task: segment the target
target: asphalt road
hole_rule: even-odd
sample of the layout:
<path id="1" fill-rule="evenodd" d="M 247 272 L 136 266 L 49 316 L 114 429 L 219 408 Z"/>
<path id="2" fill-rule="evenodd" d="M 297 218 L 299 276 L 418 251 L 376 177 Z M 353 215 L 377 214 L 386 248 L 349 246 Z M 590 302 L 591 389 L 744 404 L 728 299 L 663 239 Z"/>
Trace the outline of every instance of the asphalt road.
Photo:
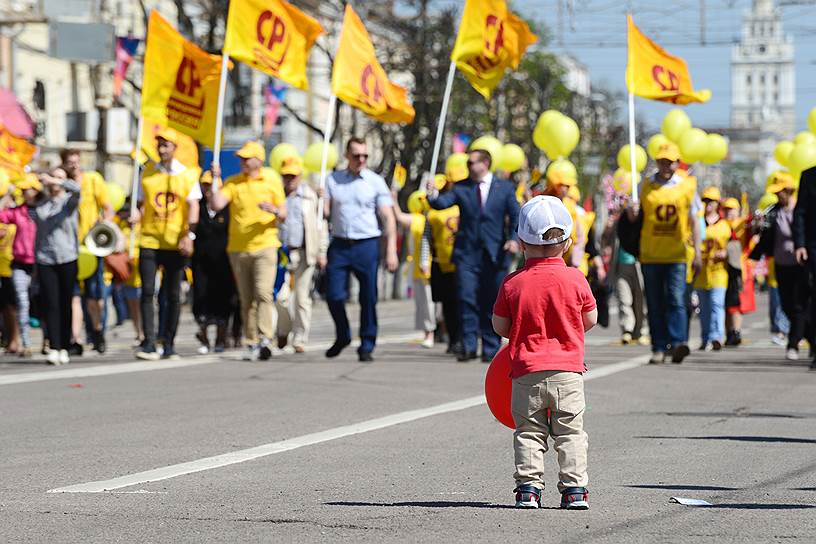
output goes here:
<path id="1" fill-rule="evenodd" d="M 554 455 L 547 458 L 552 475 L 544 495 L 545 510 L 513 510 L 511 431 L 497 423 L 480 400 L 486 364 L 456 362 L 439 349 L 422 350 L 413 331 L 413 304 L 396 301 L 380 306 L 383 338 L 373 364 L 358 364 L 353 348 L 332 362 L 321 355 L 332 334 L 325 308 L 316 308 L 315 350 L 302 355 L 284 354 L 268 362 L 245 363 L 229 352 L 223 357 L 184 357 L 175 367 L 166 362 L 136 363 L 128 347 L 131 331 L 123 327 L 105 357 L 87 357 L 55 369 L 38 362 L 0 361 L 0 542 L 198 542 L 389 541 L 412 542 L 521 540 L 551 542 L 816 542 L 816 372 L 807 371 L 807 362 L 785 363 L 783 349 L 770 344 L 764 309 L 747 320 L 745 347 L 718 353 L 695 353 L 682 365 L 644 366 L 645 348 L 616 346 L 616 328 L 592 331 L 588 339 L 587 426 L 590 443 L 590 511 L 559 511 Z M 194 354 L 190 322 L 184 322 L 180 352 Z M 692 507 L 669 502 L 672 497 L 704 499 L 714 506 Z"/>

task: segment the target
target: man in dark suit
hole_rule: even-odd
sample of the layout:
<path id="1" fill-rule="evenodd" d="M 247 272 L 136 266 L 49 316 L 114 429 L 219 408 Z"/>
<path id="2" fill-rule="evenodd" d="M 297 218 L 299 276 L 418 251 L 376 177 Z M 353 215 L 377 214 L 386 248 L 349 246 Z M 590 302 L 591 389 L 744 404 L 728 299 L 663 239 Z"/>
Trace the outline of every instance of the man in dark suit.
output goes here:
<path id="1" fill-rule="evenodd" d="M 811 288 L 814 292 L 811 298 L 811 327 L 816 326 L 816 166 L 804 171 L 801 175 L 798 198 L 794 212 L 793 233 L 796 257 L 799 264 L 805 266 L 809 269 L 811 278 Z M 810 366 L 810 370 L 816 370 L 816 350 L 811 346 L 811 352 L 815 354 Z"/>
<path id="2" fill-rule="evenodd" d="M 491 322 L 492 310 L 499 288 L 509 266 L 509 254 L 518 253 L 517 228 L 519 206 L 515 194 L 515 188 L 510 181 L 495 178 L 490 170 L 492 158 L 488 152 L 483 150 L 472 150 L 468 159 L 469 178 L 454 185 L 453 190 L 439 195 L 432 181 L 428 184 L 429 203 L 435 209 L 445 209 L 458 204 L 460 211 L 459 229 L 456 235 L 452 259 L 456 267 L 462 323 L 463 352 L 458 355 L 459 362 L 477 358 L 477 339 L 481 334 L 482 344 L 482 361 L 490 362 L 500 346 L 500 338 L 493 330 Z"/>

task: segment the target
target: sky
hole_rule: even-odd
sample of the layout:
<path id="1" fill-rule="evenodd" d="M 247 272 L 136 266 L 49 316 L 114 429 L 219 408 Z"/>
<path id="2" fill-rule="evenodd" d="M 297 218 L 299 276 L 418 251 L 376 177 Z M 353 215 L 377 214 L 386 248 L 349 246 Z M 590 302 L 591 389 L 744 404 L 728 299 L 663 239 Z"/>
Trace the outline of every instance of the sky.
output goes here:
<path id="1" fill-rule="evenodd" d="M 543 22 L 552 31 L 552 39 L 548 47 L 552 52 L 570 54 L 588 67 L 593 85 L 600 85 L 625 92 L 624 77 L 626 62 L 626 7 L 631 5 L 636 23 L 641 30 L 671 53 L 687 60 L 695 88 L 712 89 L 713 97 L 707 104 L 687 106 L 687 111 L 695 125 L 703 127 L 728 127 L 730 123 L 730 62 L 732 45 L 740 36 L 743 14 L 751 10 L 752 0 L 576 0 L 560 0 L 564 12 L 559 24 L 558 0 L 515 0 L 512 4 L 523 17 Z M 793 38 L 795 47 L 797 120 L 798 130 L 806 129 L 806 115 L 816 102 L 816 0 L 797 0 L 801 5 L 783 6 L 783 30 Z M 651 129 L 657 129 L 664 115 L 672 106 L 636 98 L 636 110 Z M 701 45 L 701 20 L 705 21 L 706 46 Z M 701 18 L 701 7 L 704 3 L 706 16 Z M 447 4 L 460 4 L 451 0 Z"/>

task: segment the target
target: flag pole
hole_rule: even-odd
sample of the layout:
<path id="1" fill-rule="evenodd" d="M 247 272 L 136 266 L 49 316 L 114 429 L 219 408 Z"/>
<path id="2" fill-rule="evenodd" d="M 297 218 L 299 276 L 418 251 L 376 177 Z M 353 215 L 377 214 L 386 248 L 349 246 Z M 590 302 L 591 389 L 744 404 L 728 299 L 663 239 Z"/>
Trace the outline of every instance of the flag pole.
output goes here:
<path id="1" fill-rule="evenodd" d="M 635 129 L 634 93 L 629 92 L 628 96 L 629 148 L 631 175 L 632 196 L 633 202 L 637 203 L 639 198 L 637 179 L 636 166 L 635 162 L 636 158 L 635 147 L 636 144 Z"/>
<path id="2" fill-rule="evenodd" d="M 320 195 L 318 199 L 318 204 L 317 208 L 318 216 L 318 232 L 322 234 L 323 224 L 323 203 L 324 199 L 323 195 L 323 191 L 325 187 L 330 140 L 333 129 L 337 98 L 336 94 L 332 93 L 329 98 L 328 109 L 326 124 L 324 128 L 324 136 L 321 163 L 321 169 L 319 181 Z"/>
<path id="3" fill-rule="evenodd" d="M 451 61 L 447 78 L 446 86 L 439 120 L 437 129 L 429 174 L 429 179 L 433 179 L 435 175 L 438 163 L 439 156 L 446 120 L 451 92 L 455 74 L 456 65 L 455 61 Z"/>
<path id="4" fill-rule="evenodd" d="M 130 217 L 133 217 L 136 213 L 138 205 L 139 186 L 140 176 L 140 155 L 142 152 L 142 135 L 144 124 L 144 118 L 139 110 L 139 116 L 137 126 L 137 133 L 136 144 L 133 162 L 133 170 L 131 190 L 130 196 L 131 200 L 130 205 Z M 129 244 L 129 256 L 132 260 L 135 250 L 135 228 L 131 225 Z"/>
<path id="5" fill-rule="evenodd" d="M 220 156 L 222 141 L 223 109 L 224 109 L 229 61 L 229 55 L 222 52 L 222 61 L 217 106 L 213 153 L 213 164 L 220 167 Z"/>

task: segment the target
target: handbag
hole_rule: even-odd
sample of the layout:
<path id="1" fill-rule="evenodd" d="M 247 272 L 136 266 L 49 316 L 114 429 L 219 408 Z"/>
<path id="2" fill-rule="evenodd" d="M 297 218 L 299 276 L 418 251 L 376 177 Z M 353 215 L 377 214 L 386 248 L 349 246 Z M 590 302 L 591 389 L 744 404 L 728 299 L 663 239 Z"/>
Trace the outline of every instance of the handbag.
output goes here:
<path id="1" fill-rule="evenodd" d="M 122 252 L 114 252 L 104 258 L 105 265 L 109 268 L 112 273 L 115 280 L 123 283 L 129 280 L 131 273 L 131 267 L 129 253 L 124 251 Z"/>

